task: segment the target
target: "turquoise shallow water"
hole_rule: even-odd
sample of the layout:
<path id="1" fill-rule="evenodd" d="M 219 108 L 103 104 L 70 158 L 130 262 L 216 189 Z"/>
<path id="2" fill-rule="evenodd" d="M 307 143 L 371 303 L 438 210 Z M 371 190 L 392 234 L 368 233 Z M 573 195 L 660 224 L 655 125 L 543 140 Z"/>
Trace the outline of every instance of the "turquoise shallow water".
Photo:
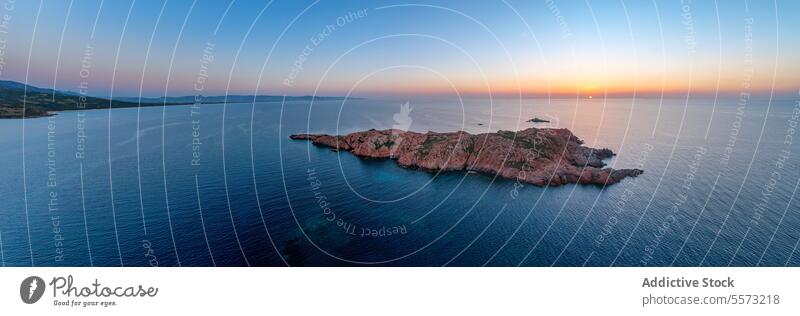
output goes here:
<path id="1" fill-rule="evenodd" d="M 212 105 L 204 105 L 193 116 L 191 106 L 60 113 L 52 118 L 0 121 L 0 187 L 0 235 L 3 266 L 166 266 L 379 265 L 424 266 L 456 265 L 529 266 L 698 266 L 800 265 L 796 250 L 800 232 L 800 203 L 793 196 L 800 174 L 797 143 L 786 142 L 797 106 L 795 100 L 754 100 L 739 110 L 737 100 L 690 99 L 524 100 L 422 99 L 372 100 Z M 532 126 L 569 128 L 591 147 L 608 147 L 619 154 L 607 163 L 619 168 L 642 167 L 646 174 L 609 187 L 571 185 L 554 188 L 517 186 L 514 182 L 475 174 L 455 173 L 433 174 L 400 168 L 391 161 L 365 160 L 288 139 L 289 134 L 306 132 L 345 133 L 372 128 L 480 132 L 523 129 Z M 550 119 L 551 123 L 535 124 L 524 122 L 534 116 Z M 412 109 L 406 116 L 400 107 L 407 101 Z"/>

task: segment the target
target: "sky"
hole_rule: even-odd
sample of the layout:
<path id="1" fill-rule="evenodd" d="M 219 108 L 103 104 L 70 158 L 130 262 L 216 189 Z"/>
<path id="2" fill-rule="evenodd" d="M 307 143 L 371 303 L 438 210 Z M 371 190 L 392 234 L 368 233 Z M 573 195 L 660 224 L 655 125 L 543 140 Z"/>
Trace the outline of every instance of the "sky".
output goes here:
<path id="1" fill-rule="evenodd" d="M 800 9 L 800 1 L 566 1 L 432 1 L 428 0 L 316 1 L 283 0 L 267 1 L 160 1 L 138 0 L 20 1 L 0 0 L 0 79 L 24 82 L 37 86 L 76 91 L 83 89 L 95 96 L 156 96 L 241 94 L 386 96 L 435 95 L 647 95 L 674 95 L 760 93 L 797 93 L 800 83 L 800 21 L 794 16 Z"/>

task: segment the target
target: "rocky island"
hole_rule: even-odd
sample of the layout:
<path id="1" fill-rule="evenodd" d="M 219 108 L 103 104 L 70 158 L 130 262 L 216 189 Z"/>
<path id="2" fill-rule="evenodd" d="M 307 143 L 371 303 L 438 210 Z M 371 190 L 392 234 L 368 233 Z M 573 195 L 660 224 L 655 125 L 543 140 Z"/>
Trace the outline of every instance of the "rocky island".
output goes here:
<path id="1" fill-rule="evenodd" d="M 392 129 L 363 131 L 340 136 L 321 134 L 298 134 L 289 136 L 295 140 L 310 140 L 313 144 L 331 148 L 336 151 L 347 151 L 359 157 L 382 159 L 394 159 L 401 167 L 431 171 L 473 171 L 541 186 L 555 186 L 574 183 L 603 185 L 616 183 L 627 177 L 634 177 L 644 172 L 639 169 L 618 169 L 606 168 L 602 160 L 616 155 L 608 148 L 596 149 L 583 146 L 583 142 L 567 129 L 539 128 L 529 128 L 518 132 L 500 131 L 494 133 L 472 134 L 463 131 L 444 133 L 431 132 L 421 133 Z"/>
<path id="2" fill-rule="evenodd" d="M 535 123 L 548 123 L 551 121 L 543 119 L 536 117 L 533 118 L 526 121 L 528 122 Z"/>

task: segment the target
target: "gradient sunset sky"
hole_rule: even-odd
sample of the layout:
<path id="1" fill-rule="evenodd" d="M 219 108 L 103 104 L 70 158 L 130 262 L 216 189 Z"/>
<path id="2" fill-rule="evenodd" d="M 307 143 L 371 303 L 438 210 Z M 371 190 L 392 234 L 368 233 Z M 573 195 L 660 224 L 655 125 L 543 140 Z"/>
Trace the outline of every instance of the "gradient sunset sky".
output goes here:
<path id="1" fill-rule="evenodd" d="M 349 93 L 357 96 L 451 94 L 544 95 L 591 95 L 660 94 L 674 95 L 752 92 L 796 93 L 800 83 L 800 21 L 794 16 L 800 9 L 800 1 L 495 1 L 227 1 L 79 1 L 20 1 L 0 7 L 2 62 L 0 79 L 27 82 L 31 85 L 76 91 L 84 80 L 93 96 L 134 96 L 197 95 L 194 87 L 200 76 L 203 94 L 343 95 Z"/>

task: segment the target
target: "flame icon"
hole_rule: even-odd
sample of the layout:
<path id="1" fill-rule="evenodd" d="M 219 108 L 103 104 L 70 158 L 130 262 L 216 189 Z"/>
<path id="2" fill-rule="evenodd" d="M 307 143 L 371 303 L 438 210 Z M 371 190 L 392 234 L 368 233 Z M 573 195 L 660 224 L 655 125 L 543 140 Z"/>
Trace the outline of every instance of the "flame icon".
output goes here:
<path id="1" fill-rule="evenodd" d="M 36 279 L 32 279 L 29 287 L 29 294 L 28 299 L 31 299 L 33 296 L 35 292 L 38 287 L 38 280 Z"/>
<path id="2" fill-rule="evenodd" d="M 393 117 L 394 123 L 392 127 L 391 134 L 392 139 L 390 141 L 395 145 L 390 148 L 390 156 L 394 156 L 395 151 L 403 140 L 402 137 L 402 133 L 408 131 L 413 121 L 410 115 L 413 108 L 410 105 L 408 101 L 400 105 L 400 111 L 394 114 Z"/>
<path id="3" fill-rule="evenodd" d="M 408 131 L 413 120 L 410 116 L 412 109 L 408 101 L 400 106 L 400 112 L 394 114 L 393 119 L 395 123 L 392 128 L 398 130 L 404 131 Z"/>

